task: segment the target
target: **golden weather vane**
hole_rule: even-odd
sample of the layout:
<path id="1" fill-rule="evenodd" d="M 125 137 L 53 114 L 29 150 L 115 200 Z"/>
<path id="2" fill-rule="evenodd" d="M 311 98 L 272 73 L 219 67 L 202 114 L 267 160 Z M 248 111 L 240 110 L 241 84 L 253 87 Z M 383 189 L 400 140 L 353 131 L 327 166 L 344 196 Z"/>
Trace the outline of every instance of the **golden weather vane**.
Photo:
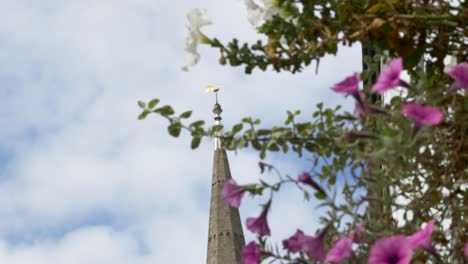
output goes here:
<path id="1" fill-rule="evenodd" d="M 207 86 L 205 90 L 207 92 L 214 92 L 216 97 L 216 102 L 214 106 L 213 107 L 213 112 L 215 115 L 214 119 L 215 121 L 215 125 L 221 125 L 221 120 L 222 120 L 221 116 L 222 110 L 221 106 L 218 102 L 218 93 L 221 89 L 220 86 Z M 222 148 L 220 136 L 221 132 L 219 131 L 215 137 L 215 149 L 219 149 Z"/>
<path id="2" fill-rule="evenodd" d="M 207 86 L 205 90 L 205 92 L 214 92 L 215 94 L 216 99 L 216 103 L 218 103 L 218 91 L 220 91 L 221 87 L 219 86 L 213 86 L 209 85 L 211 86 Z"/>

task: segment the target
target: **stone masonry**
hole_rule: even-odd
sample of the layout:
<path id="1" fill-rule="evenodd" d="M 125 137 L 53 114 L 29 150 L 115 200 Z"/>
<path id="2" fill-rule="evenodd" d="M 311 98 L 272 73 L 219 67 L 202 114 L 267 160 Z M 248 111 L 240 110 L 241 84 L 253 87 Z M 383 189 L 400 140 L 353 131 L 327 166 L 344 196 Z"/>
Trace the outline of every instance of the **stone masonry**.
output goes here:
<path id="1" fill-rule="evenodd" d="M 210 210 L 208 240 L 207 264 L 242 264 L 242 259 L 241 252 L 245 242 L 238 209 L 225 204 L 221 196 L 222 184 L 224 180 L 231 178 L 231 175 L 226 150 L 219 148 L 214 150 L 214 156 L 212 184 Z"/>

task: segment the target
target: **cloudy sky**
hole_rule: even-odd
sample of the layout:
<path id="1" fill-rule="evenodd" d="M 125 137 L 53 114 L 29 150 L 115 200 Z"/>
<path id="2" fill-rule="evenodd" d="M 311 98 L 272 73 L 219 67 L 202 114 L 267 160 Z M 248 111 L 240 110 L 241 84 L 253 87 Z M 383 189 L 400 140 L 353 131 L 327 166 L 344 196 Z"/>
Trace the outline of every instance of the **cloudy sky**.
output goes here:
<path id="1" fill-rule="evenodd" d="M 360 47 L 342 48 L 337 57 L 328 57 L 321 62 L 319 76 L 312 67 L 297 75 L 254 71 L 253 75 L 245 75 L 242 68 L 220 66 L 217 62 L 219 52 L 204 46 L 200 48 L 201 62 L 187 73 L 179 69 L 185 58 L 183 49 L 186 35 L 186 13 L 193 7 L 206 7 L 214 23 L 203 30 L 206 34 L 226 41 L 234 37 L 245 40 L 254 40 L 256 36 L 247 19 L 243 0 L 180 0 L 176 1 L 144 0 L 0 0 L 0 263 L 31 264 L 95 264 L 204 263 L 206 252 L 213 142 L 205 139 L 196 151 L 189 150 L 190 140 L 187 134 L 176 140 L 167 134 L 165 121 L 153 115 L 141 122 L 136 118 L 140 110 L 135 102 L 157 98 L 179 111 L 194 110 L 194 118 L 212 120 L 213 95 L 203 93 L 207 84 L 220 84 L 224 89 L 221 94 L 224 124 L 229 126 L 246 116 L 261 117 L 266 125 L 283 122 L 286 110 L 302 109 L 304 118 L 309 118 L 317 103 L 323 101 L 329 106 L 351 103 L 329 91 L 331 86 L 353 72 L 360 70 Z M 300 194 L 287 190 L 274 206 L 270 216 L 274 240 L 292 235 L 297 227 L 311 233 L 316 229 L 317 212 L 313 203 L 305 203 Z M 232 173 L 239 183 L 258 182 L 257 153 L 247 150 L 229 154 Z M 303 160 L 278 155 L 268 156 L 266 162 L 273 163 L 285 173 L 296 175 L 307 168 L 307 156 Z M 259 215 L 258 200 L 246 199 L 241 210 L 242 218 Z M 253 237 L 246 231 L 247 242 Z"/>

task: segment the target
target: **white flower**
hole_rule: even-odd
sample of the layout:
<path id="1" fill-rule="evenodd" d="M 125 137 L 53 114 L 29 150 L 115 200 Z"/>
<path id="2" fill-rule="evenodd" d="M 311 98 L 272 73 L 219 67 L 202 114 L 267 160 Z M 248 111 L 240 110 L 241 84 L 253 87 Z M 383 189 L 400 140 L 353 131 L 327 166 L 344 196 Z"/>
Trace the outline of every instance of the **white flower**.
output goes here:
<path id="1" fill-rule="evenodd" d="M 268 20 L 272 18 L 274 15 L 279 14 L 280 10 L 279 9 L 279 4 L 278 0 L 264 0 L 264 13 L 263 18 L 264 20 Z"/>
<path id="2" fill-rule="evenodd" d="M 247 8 L 247 17 L 249 22 L 253 27 L 257 27 L 260 23 L 262 21 L 263 15 L 263 9 L 259 6 L 252 0 L 245 0 L 245 4 Z"/>
<path id="3" fill-rule="evenodd" d="M 208 25 L 212 23 L 210 19 L 206 15 L 206 9 L 195 8 L 190 11 L 187 16 L 189 23 L 187 27 L 189 34 L 186 39 L 185 48 L 186 53 L 187 51 L 186 62 L 181 67 L 182 70 L 187 71 L 189 66 L 193 66 L 199 61 L 200 55 L 198 52 L 197 47 L 199 43 L 209 43 L 209 38 L 204 35 L 200 30 L 202 26 Z"/>
<path id="4" fill-rule="evenodd" d="M 253 27 L 257 27 L 264 21 L 271 19 L 275 15 L 279 13 L 279 5 L 278 0 L 262 0 L 262 6 L 260 6 L 253 0 L 245 0 L 245 4 L 247 8 L 247 16 L 250 23 Z"/>

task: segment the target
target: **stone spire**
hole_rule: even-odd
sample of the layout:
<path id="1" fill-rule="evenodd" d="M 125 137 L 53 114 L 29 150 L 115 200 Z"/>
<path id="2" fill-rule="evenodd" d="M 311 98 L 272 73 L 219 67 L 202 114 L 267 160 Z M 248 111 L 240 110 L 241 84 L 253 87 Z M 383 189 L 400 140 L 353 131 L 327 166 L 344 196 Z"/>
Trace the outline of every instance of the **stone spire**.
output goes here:
<path id="1" fill-rule="evenodd" d="M 226 151 L 222 148 L 221 139 L 216 136 L 215 143 L 212 182 L 208 238 L 207 264 L 242 264 L 242 259 L 241 252 L 245 242 L 238 209 L 230 206 L 224 202 L 221 196 L 221 192 L 224 181 L 231 178 L 231 175 Z M 215 117 L 215 124 L 220 124 L 222 111 L 221 107 L 216 100 L 213 110 Z"/>

